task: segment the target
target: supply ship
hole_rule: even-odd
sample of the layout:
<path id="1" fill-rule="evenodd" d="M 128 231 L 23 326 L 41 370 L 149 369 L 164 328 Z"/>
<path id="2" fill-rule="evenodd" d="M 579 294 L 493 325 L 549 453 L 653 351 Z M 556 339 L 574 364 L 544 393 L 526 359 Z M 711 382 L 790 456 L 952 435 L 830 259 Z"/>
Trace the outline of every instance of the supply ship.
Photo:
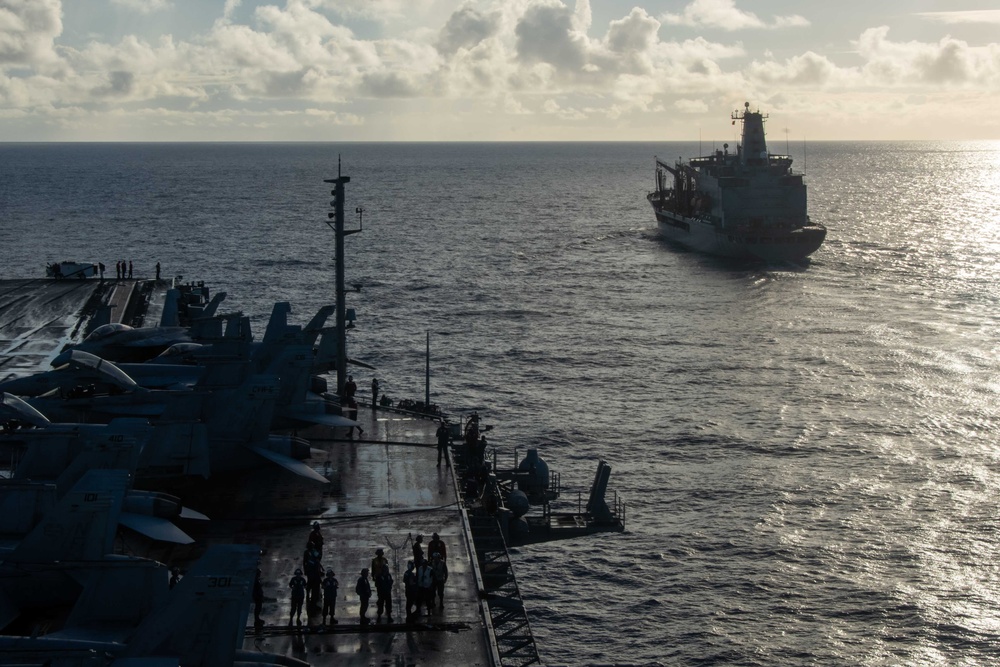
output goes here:
<path id="1" fill-rule="evenodd" d="M 826 229 L 823 225 L 811 222 L 807 214 L 806 186 L 801 173 L 793 173 L 791 156 L 771 154 L 767 148 L 764 129 L 765 114 L 750 110 L 748 101 L 742 111 L 734 111 L 731 116 L 734 125 L 738 120 L 742 125 L 742 142 L 732 154 L 727 143 L 713 154 L 670 165 L 656 158 L 656 190 L 646 197 L 654 209 L 662 237 L 691 249 L 721 257 L 759 260 L 773 262 L 802 260 L 817 250 L 825 239 Z"/>

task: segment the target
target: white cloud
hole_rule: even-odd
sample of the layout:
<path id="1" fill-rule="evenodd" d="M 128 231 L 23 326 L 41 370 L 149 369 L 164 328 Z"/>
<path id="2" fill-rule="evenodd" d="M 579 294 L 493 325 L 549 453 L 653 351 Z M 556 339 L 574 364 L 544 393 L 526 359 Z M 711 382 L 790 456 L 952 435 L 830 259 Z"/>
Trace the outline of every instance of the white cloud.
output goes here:
<path id="1" fill-rule="evenodd" d="M 0 0 L 0 66 L 9 65 L 42 67 L 51 65 L 59 59 L 54 50 L 54 41 L 62 33 L 61 4 L 59 0 Z"/>
<path id="2" fill-rule="evenodd" d="M 762 63 L 752 62 L 748 69 L 748 74 L 751 79 L 766 85 L 778 84 L 783 85 L 820 86 L 830 83 L 837 78 L 841 71 L 834 63 L 824 56 L 809 51 L 804 54 L 792 57 L 781 63 L 767 61 Z"/>
<path id="3" fill-rule="evenodd" d="M 223 19 L 226 21 L 230 21 L 236 9 L 240 7 L 242 3 L 242 0 L 225 0 L 224 8 L 223 13 Z"/>
<path id="4" fill-rule="evenodd" d="M 662 22 L 673 25 L 716 28 L 731 31 L 747 29 L 801 27 L 810 25 L 808 20 L 798 15 L 776 16 L 770 25 L 753 13 L 738 9 L 735 5 L 735 0 L 694 0 L 680 13 L 666 13 L 661 16 Z"/>
<path id="5" fill-rule="evenodd" d="M 707 113 L 709 110 L 708 105 L 702 100 L 683 99 L 683 98 L 675 101 L 673 105 L 674 108 L 682 113 L 693 114 L 698 114 Z"/>
<path id="6" fill-rule="evenodd" d="M 453 54 L 461 48 L 471 49 L 486 39 L 493 36 L 498 31 L 501 17 L 499 12 L 483 12 L 466 3 L 452 14 L 440 32 L 436 44 L 437 48 L 442 54 L 449 55 Z"/>
<path id="7" fill-rule="evenodd" d="M 587 62 L 587 38 L 574 28 L 574 12 L 561 2 L 531 5 L 522 16 L 515 29 L 518 57 L 527 64 L 542 62 L 552 65 L 558 70 L 580 71 Z"/>
<path id="8" fill-rule="evenodd" d="M 901 86 L 928 85 L 970 86 L 995 90 L 1000 84 L 1000 44 L 995 43 L 980 47 L 974 47 L 961 40 L 945 37 L 935 43 L 917 42 L 893 42 L 888 39 L 889 27 L 883 26 L 866 30 L 854 44 L 865 63 L 862 69 L 866 82 L 875 85 L 897 85 Z"/>

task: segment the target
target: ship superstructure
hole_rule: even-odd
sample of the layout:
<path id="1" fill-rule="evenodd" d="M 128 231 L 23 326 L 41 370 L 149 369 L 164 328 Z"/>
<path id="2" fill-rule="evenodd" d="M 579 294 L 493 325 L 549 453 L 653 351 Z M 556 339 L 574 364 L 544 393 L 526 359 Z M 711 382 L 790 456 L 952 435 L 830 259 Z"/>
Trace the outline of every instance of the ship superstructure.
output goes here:
<path id="1" fill-rule="evenodd" d="M 810 221 L 807 212 L 806 186 L 801 173 L 793 173 L 791 156 L 771 154 L 767 148 L 764 130 L 765 113 L 750 110 L 747 102 L 743 111 L 734 111 L 731 119 L 742 124 L 742 142 L 732 154 L 728 144 L 710 155 L 670 164 L 656 159 L 656 190 L 647 196 L 654 209 L 662 236 L 692 249 L 725 257 L 779 261 L 803 259 L 818 249 L 825 238 L 826 227 Z"/>

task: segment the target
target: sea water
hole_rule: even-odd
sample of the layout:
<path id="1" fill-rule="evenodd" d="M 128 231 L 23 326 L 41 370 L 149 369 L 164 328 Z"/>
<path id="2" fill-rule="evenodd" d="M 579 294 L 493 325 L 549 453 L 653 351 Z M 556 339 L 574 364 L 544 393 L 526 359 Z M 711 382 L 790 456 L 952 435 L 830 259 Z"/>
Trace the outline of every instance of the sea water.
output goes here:
<path id="1" fill-rule="evenodd" d="M 599 457 L 612 465 L 611 487 L 627 501 L 627 532 L 513 549 L 512 560 L 544 662 L 763 665 L 990 665 L 1000 657 L 1000 578 L 997 504 L 1000 470 L 997 418 L 1000 270 L 1000 143 L 818 143 L 791 148 L 796 170 L 806 169 L 810 217 L 828 227 L 827 241 L 809 262 L 798 265 L 735 264 L 680 250 L 661 241 L 644 195 L 653 188 L 654 154 L 667 161 L 697 155 L 698 144 L 0 144 L 0 278 L 42 276 L 47 261 L 134 262 L 136 277 L 150 277 L 158 260 L 165 275 L 203 281 L 230 295 L 222 308 L 251 314 L 259 335 L 274 300 L 289 300 L 299 324 L 335 298 L 329 178 L 347 174 L 348 228 L 364 228 L 347 239 L 347 304 L 358 313 L 348 356 L 375 366 L 384 391 L 395 399 L 424 397 L 425 346 L 430 339 L 432 400 L 456 417 L 479 410 L 504 457 L 533 446 L 562 477 L 568 511 L 587 493 Z M 374 373 L 356 366 L 355 378 L 366 387 Z"/>

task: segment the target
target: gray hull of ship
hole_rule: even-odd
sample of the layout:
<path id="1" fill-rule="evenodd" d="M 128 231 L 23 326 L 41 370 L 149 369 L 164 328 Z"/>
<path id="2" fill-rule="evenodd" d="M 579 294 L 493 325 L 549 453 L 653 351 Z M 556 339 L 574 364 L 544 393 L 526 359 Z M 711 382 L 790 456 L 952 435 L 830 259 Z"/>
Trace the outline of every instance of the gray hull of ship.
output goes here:
<path id="1" fill-rule="evenodd" d="M 695 219 L 675 217 L 668 213 L 656 211 L 660 234 L 668 240 L 693 250 L 717 256 L 729 258 L 762 260 L 767 262 L 800 261 L 817 250 L 825 237 L 825 233 L 812 233 L 816 238 L 803 242 L 796 242 L 797 235 L 806 234 L 811 230 L 797 230 L 784 235 L 777 240 L 747 239 L 720 232 L 713 224 Z M 687 225 L 688 229 L 678 226 L 677 222 Z"/>

